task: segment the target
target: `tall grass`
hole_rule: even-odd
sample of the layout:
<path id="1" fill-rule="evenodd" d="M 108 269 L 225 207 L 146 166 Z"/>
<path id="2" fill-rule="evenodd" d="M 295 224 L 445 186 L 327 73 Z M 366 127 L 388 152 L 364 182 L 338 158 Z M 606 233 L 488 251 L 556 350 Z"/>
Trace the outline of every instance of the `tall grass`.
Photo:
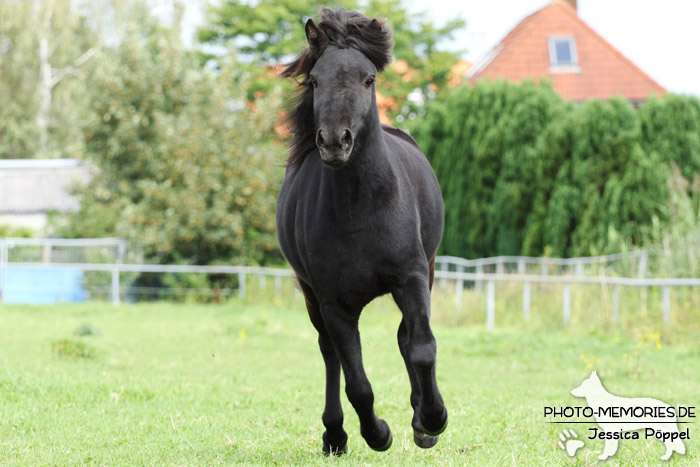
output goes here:
<path id="1" fill-rule="evenodd" d="M 650 244 L 660 252 L 655 262 L 653 271 L 657 276 L 700 277 L 700 175 L 696 176 L 692 183 L 685 179 L 678 168 L 674 167 L 673 175 L 668 182 L 671 195 L 668 208 L 671 221 L 662 226 L 657 222 L 654 227 Z"/>

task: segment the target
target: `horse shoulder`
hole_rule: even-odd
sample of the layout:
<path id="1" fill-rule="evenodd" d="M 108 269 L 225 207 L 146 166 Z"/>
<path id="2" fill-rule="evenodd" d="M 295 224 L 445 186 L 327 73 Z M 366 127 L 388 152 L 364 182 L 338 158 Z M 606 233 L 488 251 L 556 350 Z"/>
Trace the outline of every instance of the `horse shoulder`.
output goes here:
<path id="1" fill-rule="evenodd" d="M 381 127 L 384 132 L 407 142 L 418 148 L 418 145 L 414 138 L 404 131 L 392 126 L 384 124 L 381 124 Z"/>

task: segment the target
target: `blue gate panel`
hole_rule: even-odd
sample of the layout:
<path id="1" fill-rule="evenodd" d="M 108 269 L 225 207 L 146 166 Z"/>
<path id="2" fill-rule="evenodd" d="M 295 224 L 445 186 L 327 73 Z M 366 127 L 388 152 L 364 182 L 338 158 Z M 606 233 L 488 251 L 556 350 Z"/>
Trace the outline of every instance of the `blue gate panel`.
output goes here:
<path id="1" fill-rule="evenodd" d="M 86 300 L 86 296 L 82 282 L 83 273 L 81 270 L 63 269 L 8 268 L 6 272 L 6 289 L 4 295 L 4 302 L 9 303 L 40 304 L 51 304 L 61 302 L 81 302 Z"/>

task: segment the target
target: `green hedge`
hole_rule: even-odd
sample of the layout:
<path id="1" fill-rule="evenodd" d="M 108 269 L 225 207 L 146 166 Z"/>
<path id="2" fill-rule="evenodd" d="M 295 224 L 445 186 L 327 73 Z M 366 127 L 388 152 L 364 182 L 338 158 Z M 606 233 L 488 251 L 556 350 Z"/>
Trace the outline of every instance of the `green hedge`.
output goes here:
<path id="1" fill-rule="evenodd" d="M 483 81 L 474 86 L 457 87 L 428 104 L 425 116 L 414 123 L 411 131 L 430 160 L 440 181 L 445 203 L 445 233 L 440 253 L 468 257 L 518 254 L 564 256 L 595 254 L 615 250 L 621 238 L 638 245 L 646 240 L 655 218 L 662 222 L 667 218 L 668 180 L 674 163 L 684 176 L 691 180 L 700 173 L 700 99 L 673 95 L 650 99 L 637 110 L 625 99 L 593 100 L 578 104 L 563 100 L 547 84 L 495 82 Z"/>

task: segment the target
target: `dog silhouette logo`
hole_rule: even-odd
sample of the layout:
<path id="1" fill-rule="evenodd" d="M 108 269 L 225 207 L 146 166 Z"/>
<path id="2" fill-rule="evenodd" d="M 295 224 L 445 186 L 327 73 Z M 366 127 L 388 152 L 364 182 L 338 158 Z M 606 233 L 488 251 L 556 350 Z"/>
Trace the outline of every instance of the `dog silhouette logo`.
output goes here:
<path id="1" fill-rule="evenodd" d="M 674 452 L 681 455 L 685 453 L 685 446 L 682 439 L 688 439 L 688 430 L 680 431 L 678 427 L 675 409 L 670 405 L 654 398 L 632 398 L 619 396 L 612 394 L 606 390 L 595 370 L 580 385 L 571 391 L 572 396 L 585 398 L 587 404 L 591 409 L 596 422 L 601 428 L 590 428 L 591 434 L 588 439 L 602 438 L 605 442 L 603 451 L 597 458 L 602 461 L 616 454 L 620 439 L 640 439 L 640 429 L 645 438 L 654 438 L 664 443 L 666 449 L 661 459 L 668 460 Z M 576 447 L 582 447 L 582 443 Z"/>

